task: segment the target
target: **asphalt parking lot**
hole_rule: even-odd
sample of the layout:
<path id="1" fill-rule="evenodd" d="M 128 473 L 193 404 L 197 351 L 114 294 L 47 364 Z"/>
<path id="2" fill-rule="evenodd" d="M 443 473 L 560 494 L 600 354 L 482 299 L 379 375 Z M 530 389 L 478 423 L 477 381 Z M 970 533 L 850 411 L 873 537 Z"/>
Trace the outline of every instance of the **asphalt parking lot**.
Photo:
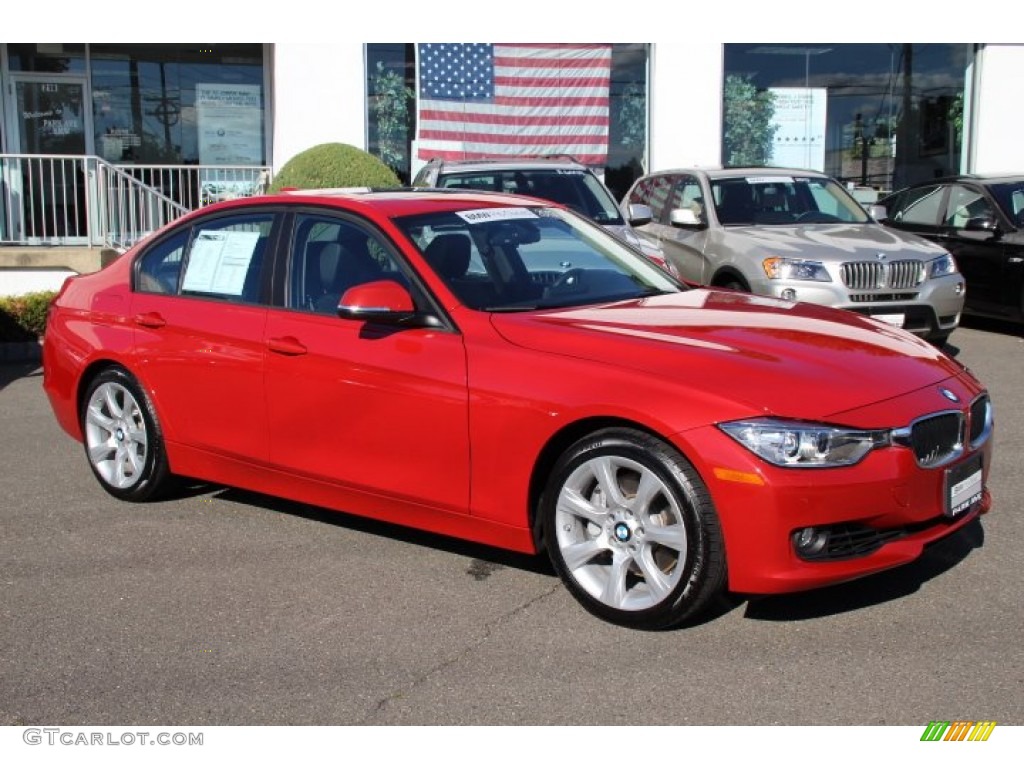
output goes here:
<path id="1" fill-rule="evenodd" d="M 88 469 L 81 447 L 58 429 L 42 390 L 41 370 L 31 365 L 0 365 L 0 465 L 3 477 L 0 528 L 0 725 L 291 725 L 924 725 L 933 719 L 991 720 L 1010 725 L 1024 725 L 1024 610 L 1021 598 L 1024 575 L 1024 339 L 1019 328 L 974 321 L 952 335 L 952 351 L 989 386 L 996 408 L 996 455 L 992 473 L 994 511 L 910 566 L 839 587 L 783 597 L 730 600 L 708 621 L 674 632 L 638 633 L 603 623 L 581 610 L 544 562 L 230 489 L 200 486 L 178 499 L 147 505 L 128 505 L 105 495 Z"/>

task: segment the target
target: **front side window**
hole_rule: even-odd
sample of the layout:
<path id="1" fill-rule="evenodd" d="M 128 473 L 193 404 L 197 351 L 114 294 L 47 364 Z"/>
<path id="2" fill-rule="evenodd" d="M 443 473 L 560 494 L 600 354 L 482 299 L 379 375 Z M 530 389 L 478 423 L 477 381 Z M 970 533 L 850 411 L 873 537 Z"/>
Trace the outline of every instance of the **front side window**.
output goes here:
<path id="1" fill-rule="evenodd" d="M 335 315 L 341 298 L 350 287 L 377 280 L 390 279 L 404 283 L 408 282 L 390 253 L 378 236 L 349 220 L 326 215 L 299 215 L 296 220 L 292 242 L 287 306 L 292 309 Z"/>
<path id="2" fill-rule="evenodd" d="M 994 184 L 990 188 L 993 196 L 997 203 L 1015 226 L 1024 226 L 1024 181 Z"/>
<path id="3" fill-rule="evenodd" d="M 982 219 L 990 221 L 994 219 L 995 213 L 991 205 L 979 190 L 961 185 L 952 185 L 950 190 L 943 222 L 945 226 L 960 229 L 965 228 L 968 221 Z"/>
<path id="4" fill-rule="evenodd" d="M 520 311 L 537 308 L 571 306 L 635 298 L 679 290 L 679 285 L 658 268 L 599 227 L 565 210 L 555 208 L 504 207 L 473 209 L 400 218 L 396 222 L 422 254 L 424 259 L 462 303 L 473 309 L 491 311 Z"/>
<path id="5" fill-rule="evenodd" d="M 667 176 L 651 176 L 638 182 L 629 195 L 629 204 L 642 204 L 650 207 L 655 221 L 663 220 L 673 180 Z"/>
<path id="6" fill-rule="evenodd" d="M 670 210 L 683 209 L 691 209 L 699 218 L 704 216 L 704 206 L 703 193 L 699 182 L 694 177 L 686 176 L 680 178 L 673 192 Z"/>
<path id="7" fill-rule="evenodd" d="M 940 212 L 944 188 L 938 185 L 924 187 L 908 190 L 897 196 L 887 212 L 887 216 L 895 222 L 928 226 L 936 226 Z"/>

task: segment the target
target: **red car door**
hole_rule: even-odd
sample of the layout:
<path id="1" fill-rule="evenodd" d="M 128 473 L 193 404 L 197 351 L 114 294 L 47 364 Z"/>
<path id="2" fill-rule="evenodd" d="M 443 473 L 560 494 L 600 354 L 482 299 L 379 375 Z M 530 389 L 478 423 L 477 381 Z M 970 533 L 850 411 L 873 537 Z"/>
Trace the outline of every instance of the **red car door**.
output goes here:
<path id="1" fill-rule="evenodd" d="M 135 354 L 137 372 L 155 402 L 167 439 L 223 455 L 265 462 L 267 442 L 263 385 L 265 348 L 264 336 L 267 308 L 262 302 L 262 260 L 274 218 L 273 214 L 229 216 L 196 225 L 154 245 L 143 254 L 131 308 L 131 321 L 135 328 Z"/>
<path id="2" fill-rule="evenodd" d="M 291 250 L 286 307 L 269 311 L 266 328 L 266 383 L 270 462 L 276 468 L 372 493 L 413 500 L 450 511 L 465 512 L 468 507 L 469 481 L 468 403 L 466 356 L 462 336 L 449 328 L 381 328 L 336 316 L 339 296 L 355 282 L 382 279 L 407 280 L 394 254 L 369 228 L 344 218 L 309 214 L 297 216 Z"/>

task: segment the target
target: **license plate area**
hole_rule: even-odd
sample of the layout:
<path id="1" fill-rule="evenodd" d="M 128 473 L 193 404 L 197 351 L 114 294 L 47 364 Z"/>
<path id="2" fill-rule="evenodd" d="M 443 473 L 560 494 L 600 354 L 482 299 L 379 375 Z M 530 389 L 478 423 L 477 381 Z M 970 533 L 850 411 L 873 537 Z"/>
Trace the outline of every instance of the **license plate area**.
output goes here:
<path id="1" fill-rule="evenodd" d="M 983 491 L 982 454 L 978 453 L 960 464 L 945 470 L 945 495 L 946 503 L 945 516 L 952 518 L 959 517 L 975 509 L 981 503 Z"/>
<path id="2" fill-rule="evenodd" d="M 904 327 L 906 319 L 905 313 L 890 313 L 888 314 L 873 314 L 872 317 L 877 320 L 899 327 Z"/>

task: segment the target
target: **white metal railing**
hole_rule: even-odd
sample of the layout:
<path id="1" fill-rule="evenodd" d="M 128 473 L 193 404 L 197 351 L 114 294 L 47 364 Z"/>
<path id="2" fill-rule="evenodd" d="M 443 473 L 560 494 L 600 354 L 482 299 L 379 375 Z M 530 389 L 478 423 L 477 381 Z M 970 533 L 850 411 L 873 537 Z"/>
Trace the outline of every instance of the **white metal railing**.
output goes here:
<path id="1" fill-rule="evenodd" d="M 189 209 L 157 190 L 144 184 L 132 175 L 119 168 L 100 160 L 96 164 L 96 183 L 98 215 L 104 245 L 119 249 L 125 249 L 152 232 L 189 211 Z"/>
<path id="2" fill-rule="evenodd" d="M 241 166 L 209 166 L 155 165 L 119 165 L 120 169 L 130 174 L 147 186 L 155 189 L 189 209 L 193 210 L 213 202 L 241 197 L 247 197 L 263 193 L 269 184 L 270 173 L 267 167 Z"/>
<path id="3" fill-rule="evenodd" d="M 270 179 L 270 173 L 267 167 L 228 166 L 113 165 L 96 156 L 0 154 L 0 245 L 99 245 L 123 249 L 186 212 L 219 200 L 264 193 Z"/>

